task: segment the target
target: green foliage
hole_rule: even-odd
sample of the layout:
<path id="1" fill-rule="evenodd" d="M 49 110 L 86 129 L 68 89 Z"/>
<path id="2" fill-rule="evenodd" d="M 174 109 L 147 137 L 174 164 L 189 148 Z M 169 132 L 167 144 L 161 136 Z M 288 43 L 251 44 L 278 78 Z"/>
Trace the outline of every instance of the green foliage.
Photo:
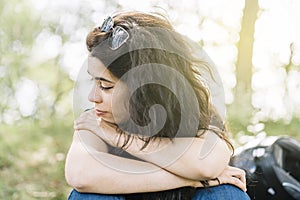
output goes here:
<path id="1" fill-rule="evenodd" d="M 287 135 L 296 138 L 300 141 L 300 119 L 298 118 L 293 118 L 291 122 L 287 123 L 283 121 L 268 121 L 264 122 L 265 126 L 265 128 L 264 130 L 270 135 Z"/>
<path id="2" fill-rule="evenodd" d="M 49 37 L 54 36 L 60 39 L 62 49 L 66 43 L 78 42 L 76 38 L 76 29 L 90 29 L 95 23 L 91 21 L 95 14 L 90 6 L 83 0 L 79 10 L 72 10 L 72 5 L 65 8 L 56 8 L 49 13 L 36 13 L 29 1 L 15 0 L 6 1 L 0 0 L 0 86 L 1 90 L 0 107 L 0 199 L 15 199 L 20 200 L 43 199 L 66 199 L 71 188 L 66 183 L 64 177 L 64 162 L 72 137 L 73 130 L 72 105 L 70 94 L 74 83 L 60 65 L 63 56 L 60 51 L 58 55 L 39 61 L 32 62 L 33 50 L 34 46 L 38 44 L 37 38 L 43 31 L 47 33 Z M 232 104 L 228 109 L 228 124 L 235 140 L 241 131 L 245 135 L 255 135 L 246 128 L 252 123 L 251 118 L 254 112 L 250 105 L 243 105 L 239 108 Z M 15 96 L 22 78 L 30 80 L 36 85 L 39 91 L 35 106 L 35 112 L 28 116 L 23 116 L 18 107 Z M 281 121 L 275 122 L 269 121 L 263 122 L 265 132 L 270 135 L 290 135 L 300 140 L 300 119 L 295 118 L 288 124 Z M 123 9 L 115 1 L 102 1 L 106 14 Z M 4 123 L 5 116 L 9 116 L 13 119 L 9 125 Z M 73 26 L 66 31 L 65 24 L 71 24 L 74 22 Z M 54 17 L 56 20 L 48 20 L 47 17 Z M 65 18 L 74 20 L 69 23 Z M 45 50 L 48 46 L 43 46 L 41 50 Z"/>
<path id="3" fill-rule="evenodd" d="M 0 121 L 4 115 L 9 115 L 13 112 L 16 118 L 22 117 L 22 114 L 19 109 L 15 98 L 15 94 L 18 90 L 21 82 L 25 79 L 33 81 L 38 89 L 38 98 L 35 110 L 39 110 L 39 113 L 32 113 L 32 117 L 49 117 L 54 116 L 59 108 L 59 104 L 65 104 L 67 103 L 61 102 L 69 93 L 73 86 L 73 83 L 66 72 L 59 66 L 59 55 L 53 58 L 40 62 L 34 61 L 33 47 L 37 44 L 36 37 L 46 29 L 50 35 L 56 35 L 55 30 L 50 28 L 52 24 L 45 24 L 28 2 L 20 1 L 14 0 L 16 1 L 0 1 L 1 14 L 0 15 L 1 22 L 0 33 L 0 45 L 1 55 L 0 60 L 1 74 L 0 72 L 1 79 L 2 97 L 0 100 L 0 108 L 1 112 Z M 71 114 L 71 107 L 69 106 L 65 108 L 64 114 Z M 49 100 L 44 100 L 46 96 Z M 47 49 L 46 45 L 43 50 Z M 57 37 L 61 38 L 63 35 Z M 69 101 L 67 104 L 70 105 Z"/>
<path id="4" fill-rule="evenodd" d="M 67 151 L 72 140 L 73 126 L 72 100 L 70 95 L 74 84 L 67 73 L 60 65 L 61 53 L 55 56 L 47 59 L 35 61 L 34 48 L 40 41 L 37 40 L 38 36 L 45 31 L 49 37 L 54 36 L 61 39 L 63 48 L 64 43 L 70 41 L 71 35 L 63 33 L 59 20 L 55 21 L 43 21 L 43 16 L 38 13 L 32 6 L 29 1 L 16 0 L 8 1 L 0 0 L 0 82 L 1 86 L 0 115 L 0 199 L 18 199 L 22 200 L 33 199 L 66 199 L 70 189 L 65 181 L 64 174 L 64 163 Z M 35 102 L 35 111 L 29 116 L 23 116 L 18 106 L 15 96 L 24 78 L 33 82 L 38 89 L 37 98 Z M 88 20 L 82 20 L 78 26 L 82 26 Z M 9 124 L 5 124 L 7 116 L 10 118 Z M 47 50 L 47 46 L 42 46 L 41 51 Z M 86 15 L 91 12 L 85 11 Z M 83 16 L 83 19 L 88 18 Z"/>
<path id="5" fill-rule="evenodd" d="M 0 199 L 18 199 L 22 200 L 33 199 L 66 199 L 70 189 L 64 179 L 64 166 L 66 154 L 72 139 L 72 118 L 63 120 L 53 119 L 51 125 L 46 125 L 38 121 L 30 119 L 20 121 L 20 122 L 14 125 L 1 125 L 0 140 Z"/>
<path id="6" fill-rule="evenodd" d="M 240 115 L 240 110 L 242 110 L 236 107 L 232 106 L 228 106 L 228 111 L 227 124 L 232 135 L 234 139 L 238 139 L 239 136 L 243 135 L 254 136 L 259 133 L 263 131 L 268 135 L 266 136 L 283 136 L 283 135 L 292 137 L 299 140 L 300 142 L 300 118 L 298 118 L 294 117 L 290 122 L 287 122 L 283 120 L 275 121 L 260 121 L 259 123 L 263 124 L 263 129 L 258 132 L 255 133 L 248 130 L 248 126 L 251 125 L 256 125 L 251 122 L 251 113 L 241 114 Z"/>
<path id="7" fill-rule="evenodd" d="M 31 47 L 33 39 L 40 29 L 39 19 L 30 14 L 30 9 L 24 3 L 17 1 L 11 1 L 9 2 L 1 0 L 0 3 L 0 18 L 1 22 L 0 33 L 0 51 L 1 55 L 0 60 L 0 64 L 2 73 L 1 82 L 4 98 L 1 98 L 0 105 L 1 113 L 5 113 L 3 112 L 10 107 L 8 106 L 13 98 L 15 88 L 14 88 L 19 78 L 25 70 L 26 64 L 24 64 Z"/>

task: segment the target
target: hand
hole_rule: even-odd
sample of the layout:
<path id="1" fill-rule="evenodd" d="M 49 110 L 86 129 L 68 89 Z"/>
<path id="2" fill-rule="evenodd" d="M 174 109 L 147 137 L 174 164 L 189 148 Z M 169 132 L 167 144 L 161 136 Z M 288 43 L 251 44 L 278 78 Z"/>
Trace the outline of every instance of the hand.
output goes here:
<path id="1" fill-rule="evenodd" d="M 74 121 L 74 129 L 77 130 L 86 130 L 90 131 L 94 134 L 96 135 L 109 144 L 116 147 L 118 146 L 118 139 L 119 134 L 116 130 L 116 125 L 102 120 L 95 115 L 95 113 L 94 109 L 85 112 L 81 114 L 79 118 Z"/>
<path id="2" fill-rule="evenodd" d="M 99 130 L 99 120 L 95 114 L 95 113 L 94 109 L 93 109 L 82 113 L 79 118 L 74 121 L 74 129 L 77 130 L 88 130 L 94 133 L 95 134 L 97 134 Z"/>
<path id="3" fill-rule="evenodd" d="M 245 171 L 239 168 L 228 166 L 227 166 L 221 174 L 215 180 L 211 180 L 209 181 L 210 185 L 228 184 L 231 184 L 236 186 L 242 190 L 247 192 L 246 183 Z M 212 184 L 211 183 L 212 181 Z"/>

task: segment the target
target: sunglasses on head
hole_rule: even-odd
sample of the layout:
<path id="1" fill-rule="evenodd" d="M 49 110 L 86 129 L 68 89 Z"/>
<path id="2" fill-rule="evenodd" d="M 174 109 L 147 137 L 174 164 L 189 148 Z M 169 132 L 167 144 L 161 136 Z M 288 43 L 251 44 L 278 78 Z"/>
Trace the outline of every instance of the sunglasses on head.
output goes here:
<path id="1" fill-rule="evenodd" d="M 99 28 L 101 32 L 107 32 L 111 30 L 112 28 L 112 35 L 110 39 L 110 48 L 113 50 L 115 50 L 122 46 L 128 39 L 129 38 L 129 34 L 123 27 L 119 26 L 113 27 L 114 26 L 114 22 L 112 17 L 109 16 L 109 17 L 104 20 L 103 24 Z"/>

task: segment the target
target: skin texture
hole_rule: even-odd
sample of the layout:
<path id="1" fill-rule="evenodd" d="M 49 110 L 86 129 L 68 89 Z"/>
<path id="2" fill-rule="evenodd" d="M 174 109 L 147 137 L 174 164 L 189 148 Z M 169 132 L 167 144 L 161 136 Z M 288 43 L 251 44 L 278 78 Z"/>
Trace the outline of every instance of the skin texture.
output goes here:
<path id="1" fill-rule="evenodd" d="M 122 102 L 125 97 L 125 94 L 113 94 L 114 90 L 118 87 L 119 91 L 126 91 L 126 87 L 124 83 L 123 83 L 116 77 L 110 73 L 100 60 L 94 57 L 88 57 L 88 72 L 92 77 L 94 83 L 93 87 L 88 96 L 88 100 L 95 103 L 95 108 L 96 112 L 99 111 L 104 111 L 97 117 L 101 117 L 102 120 L 112 123 L 118 122 L 122 121 L 122 119 L 116 119 L 112 112 L 112 98 L 115 98 L 116 101 Z"/>
<path id="2" fill-rule="evenodd" d="M 74 138 L 66 160 L 66 180 L 73 187 L 79 191 L 112 194 L 146 192 L 165 190 L 186 186 L 199 187 L 203 187 L 199 180 L 210 180 L 209 185 L 219 185 L 218 181 L 212 179 L 218 178 L 221 184 L 226 183 L 233 184 L 245 191 L 246 185 L 245 174 L 243 170 L 228 166 L 231 153 L 226 143 L 219 138 L 214 138 L 216 139 L 212 149 L 202 159 L 198 156 L 206 139 L 215 135 L 209 132 L 198 138 L 188 138 L 176 139 L 171 143 L 169 139 L 155 140 L 145 149 L 139 150 L 143 143 L 138 137 L 134 137 L 125 150 L 129 153 L 141 159 L 140 161 L 119 157 L 108 153 L 107 143 L 118 148 L 123 138 L 122 138 L 115 128 L 115 123 L 124 121 L 128 116 L 126 114 L 118 116 L 114 116 L 112 110 L 112 99 L 122 102 L 126 97 L 126 92 L 122 93 L 113 93 L 117 86 L 122 91 L 126 91 L 126 86 L 110 73 L 104 65 L 96 58 L 90 56 L 88 64 L 88 73 L 93 77 L 94 85 L 89 95 L 89 100 L 94 103 L 94 109 L 84 113 L 75 121 L 74 126 L 75 129 Z M 189 148 L 183 153 L 181 157 L 170 164 L 165 162 L 169 152 L 176 151 L 181 145 L 189 143 Z M 116 170 L 107 163 L 122 165 L 127 171 Z"/>

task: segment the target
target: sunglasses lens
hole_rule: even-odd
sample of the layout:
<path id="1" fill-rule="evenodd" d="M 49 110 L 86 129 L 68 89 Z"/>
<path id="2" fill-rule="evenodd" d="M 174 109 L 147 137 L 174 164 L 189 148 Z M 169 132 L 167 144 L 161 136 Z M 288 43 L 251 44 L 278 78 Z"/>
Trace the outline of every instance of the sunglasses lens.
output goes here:
<path id="1" fill-rule="evenodd" d="M 127 31 L 123 28 L 119 26 L 116 26 L 114 29 L 111 42 L 111 47 L 113 50 L 117 49 L 126 42 L 129 37 L 129 35 Z"/>
<path id="2" fill-rule="evenodd" d="M 113 28 L 114 23 L 112 17 L 109 17 L 105 19 L 101 27 L 101 32 L 106 32 Z"/>

